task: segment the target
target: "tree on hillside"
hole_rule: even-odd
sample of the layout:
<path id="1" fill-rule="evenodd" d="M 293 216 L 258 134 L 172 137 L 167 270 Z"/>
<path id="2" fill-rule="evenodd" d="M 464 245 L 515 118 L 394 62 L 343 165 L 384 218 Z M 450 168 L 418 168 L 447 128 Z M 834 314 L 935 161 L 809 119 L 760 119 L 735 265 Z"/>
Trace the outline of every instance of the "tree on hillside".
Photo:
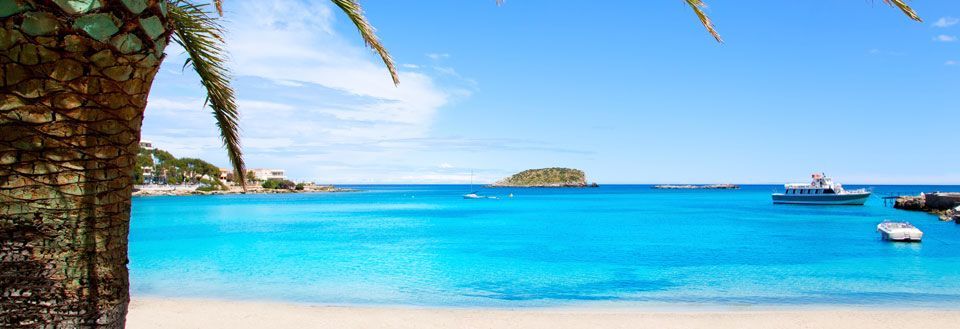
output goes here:
<path id="1" fill-rule="evenodd" d="M 223 32 L 216 16 L 204 5 L 182 0 L 0 0 L 0 205 L 0 327 L 123 328 L 129 299 L 127 251 L 132 185 L 144 112 L 151 83 L 165 57 L 164 50 L 171 40 L 183 47 L 190 59 L 183 65 L 193 68 L 199 76 L 238 181 L 243 182 L 245 171 L 240 149 L 235 98 L 224 63 Z M 399 80 L 392 61 L 354 0 L 331 0 L 351 20 L 368 46 L 381 56 L 395 84 Z M 686 0 L 709 31 L 719 40 L 699 0 Z M 900 0 L 883 0 L 897 6 L 914 19 L 920 19 Z M 178 162 L 172 155 L 156 152 L 152 155 L 160 162 Z M 217 12 L 222 13 L 220 0 L 213 0 Z"/>

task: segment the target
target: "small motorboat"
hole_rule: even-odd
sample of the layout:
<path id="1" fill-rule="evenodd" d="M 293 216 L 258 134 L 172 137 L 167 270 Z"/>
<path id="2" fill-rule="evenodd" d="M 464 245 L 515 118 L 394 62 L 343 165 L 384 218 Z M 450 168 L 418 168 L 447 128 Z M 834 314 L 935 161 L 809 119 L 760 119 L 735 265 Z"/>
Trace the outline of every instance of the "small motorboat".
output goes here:
<path id="1" fill-rule="evenodd" d="M 877 231 L 881 233 L 881 237 L 885 240 L 892 241 L 896 241 L 911 242 L 913 241 L 920 242 L 923 236 L 923 232 L 908 222 L 901 222 L 885 221 L 877 225 Z"/>

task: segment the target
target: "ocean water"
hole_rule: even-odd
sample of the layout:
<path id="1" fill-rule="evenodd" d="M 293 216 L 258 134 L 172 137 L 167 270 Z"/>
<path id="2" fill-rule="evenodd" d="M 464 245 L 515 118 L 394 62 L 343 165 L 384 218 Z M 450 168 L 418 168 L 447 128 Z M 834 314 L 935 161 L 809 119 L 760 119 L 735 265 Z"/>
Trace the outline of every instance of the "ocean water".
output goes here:
<path id="1" fill-rule="evenodd" d="M 463 200 L 468 186 L 357 186 L 362 192 L 303 194 L 160 197 L 134 198 L 130 237 L 131 293 L 136 296 L 199 297 L 343 305 L 394 305 L 456 307 L 526 307 L 596 305 L 810 306 L 823 305 L 918 307 L 948 307 L 960 301 L 960 225 L 939 221 L 934 216 L 884 207 L 882 200 L 874 197 L 864 206 L 812 206 L 772 205 L 769 195 L 777 186 L 745 186 L 740 190 L 654 190 L 645 185 L 610 185 L 589 189 L 483 189 L 481 193 L 501 196 L 500 200 Z M 881 241 L 874 226 L 884 219 L 908 220 L 926 233 L 922 243 L 892 243 Z M 874 193 L 913 193 L 960 189 L 943 186 L 875 186 Z"/>

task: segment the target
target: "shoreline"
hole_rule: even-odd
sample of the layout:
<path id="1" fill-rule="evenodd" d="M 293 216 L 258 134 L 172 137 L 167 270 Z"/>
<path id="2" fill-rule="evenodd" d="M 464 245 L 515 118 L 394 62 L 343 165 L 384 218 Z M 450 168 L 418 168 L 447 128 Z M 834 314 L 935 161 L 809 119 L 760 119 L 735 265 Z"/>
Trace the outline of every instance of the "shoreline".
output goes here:
<path id="1" fill-rule="evenodd" d="M 232 187 L 228 190 L 199 191 L 201 190 L 183 188 L 179 189 L 175 187 L 168 189 L 159 189 L 153 190 L 147 189 L 135 190 L 131 196 L 135 197 L 168 196 L 188 196 L 211 195 L 257 194 L 290 194 L 313 193 L 331 193 L 356 192 L 361 190 L 346 188 L 341 188 L 330 185 L 319 185 L 321 186 L 312 187 L 301 190 L 277 189 L 267 189 L 260 187 L 249 187 L 245 192 L 242 188 L 236 187 Z"/>
<path id="2" fill-rule="evenodd" d="M 729 309 L 663 308 L 638 306 L 590 307 L 500 308 L 393 306 L 338 306 L 291 303 L 287 302 L 150 297 L 133 297 L 126 323 L 128 328 L 281 328 L 305 327 L 360 328 L 661 328 L 822 328 L 951 328 L 960 322 L 960 310 L 913 308 L 880 308 L 820 305 L 810 308 L 804 306 L 775 308 L 730 305 Z"/>

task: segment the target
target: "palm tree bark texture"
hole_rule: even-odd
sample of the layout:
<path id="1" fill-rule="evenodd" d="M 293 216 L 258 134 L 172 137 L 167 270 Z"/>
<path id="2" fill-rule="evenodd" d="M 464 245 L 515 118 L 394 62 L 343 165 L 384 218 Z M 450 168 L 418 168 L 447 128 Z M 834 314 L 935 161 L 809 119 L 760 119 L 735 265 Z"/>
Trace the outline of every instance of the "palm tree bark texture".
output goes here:
<path id="1" fill-rule="evenodd" d="M 0 185 L 0 327 L 53 328 L 123 328 L 129 298 L 127 254 L 133 171 L 148 92 L 171 35 L 165 0 L 0 0 Z"/>

